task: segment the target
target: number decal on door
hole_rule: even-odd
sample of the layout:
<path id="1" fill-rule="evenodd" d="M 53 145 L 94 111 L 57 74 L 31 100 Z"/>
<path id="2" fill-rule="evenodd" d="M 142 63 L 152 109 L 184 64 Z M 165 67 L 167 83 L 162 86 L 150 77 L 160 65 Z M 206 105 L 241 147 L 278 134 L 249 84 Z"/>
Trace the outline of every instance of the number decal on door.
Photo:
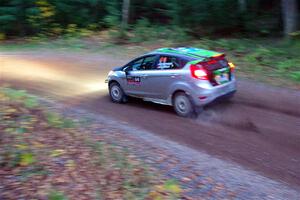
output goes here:
<path id="1" fill-rule="evenodd" d="M 131 84 L 138 85 L 141 83 L 141 78 L 139 77 L 127 77 L 127 84 Z"/>

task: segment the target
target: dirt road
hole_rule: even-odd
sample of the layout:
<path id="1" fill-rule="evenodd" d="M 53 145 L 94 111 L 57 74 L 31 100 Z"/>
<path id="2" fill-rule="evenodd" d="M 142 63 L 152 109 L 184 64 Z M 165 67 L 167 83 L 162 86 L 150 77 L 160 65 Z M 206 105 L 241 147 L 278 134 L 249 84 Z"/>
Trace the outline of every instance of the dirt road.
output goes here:
<path id="1" fill-rule="evenodd" d="M 104 82 L 106 74 L 112 67 L 124 64 L 129 58 L 117 58 L 112 55 L 102 55 L 81 53 L 43 52 L 30 52 L 0 53 L 0 83 L 9 83 L 13 85 L 64 103 L 69 106 L 82 108 L 94 113 L 100 113 L 118 119 L 121 123 L 125 123 L 142 128 L 198 150 L 204 151 L 225 160 L 231 160 L 271 178 L 285 182 L 295 187 L 300 187 L 300 92 L 292 90 L 275 88 L 258 83 L 244 80 L 239 81 L 237 95 L 231 103 L 216 104 L 206 107 L 203 113 L 196 119 L 184 119 L 176 116 L 171 107 L 163 106 L 132 99 L 127 105 L 120 105 L 111 103 L 107 94 L 107 88 Z"/>

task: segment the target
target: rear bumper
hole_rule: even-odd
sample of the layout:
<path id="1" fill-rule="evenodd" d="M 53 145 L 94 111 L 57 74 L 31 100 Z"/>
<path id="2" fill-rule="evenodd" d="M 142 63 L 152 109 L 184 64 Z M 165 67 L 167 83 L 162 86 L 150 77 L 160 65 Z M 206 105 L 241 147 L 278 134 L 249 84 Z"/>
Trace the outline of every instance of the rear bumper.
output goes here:
<path id="1" fill-rule="evenodd" d="M 224 99 L 228 98 L 232 96 L 236 93 L 236 90 L 233 91 L 228 93 L 224 95 L 220 96 L 213 100 L 213 102 L 218 102 L 219 100 L 222 101 Z"/>
<path id="2" fill-rule="evenodd" d="M 210 88 L 201 88 L 201 87 L 194 90 L 193 94 L 191 95 L 194 103 L 197 106 L 203 106 L 212 102 L 219 99 L 225 98 L 235 93 L 237 89 L 236 88 L 236 81 L 234 80 L 226 84 Z"/>

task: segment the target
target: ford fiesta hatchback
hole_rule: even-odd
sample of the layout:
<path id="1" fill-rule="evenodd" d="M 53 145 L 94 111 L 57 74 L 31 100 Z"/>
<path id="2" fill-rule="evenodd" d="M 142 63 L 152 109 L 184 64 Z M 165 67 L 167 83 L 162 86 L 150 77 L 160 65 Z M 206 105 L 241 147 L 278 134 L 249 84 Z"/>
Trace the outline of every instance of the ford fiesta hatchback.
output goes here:
<path id="1" fill-rule="evenodd" d="M 236 90 L 236 82 L 234 74 L 234 64 L 228 61 L 223 53 L 194 48 L 189 48 L 184 47 L 180 48 L 164 48 L 158 49 L 134 59 L 124 66 L 116 68 L 109 72 L 107 80 L 110 97 L 113 102 L 121 103 L 126 102 L 128 96 L 142 98 L 143 100 L 173 106 L 176 113 L 180 116 L 187 117 L 194 114 L 198 107 L 202 107 L 207 104 L 217 99 L 228 98 L 232 97 Z"/>

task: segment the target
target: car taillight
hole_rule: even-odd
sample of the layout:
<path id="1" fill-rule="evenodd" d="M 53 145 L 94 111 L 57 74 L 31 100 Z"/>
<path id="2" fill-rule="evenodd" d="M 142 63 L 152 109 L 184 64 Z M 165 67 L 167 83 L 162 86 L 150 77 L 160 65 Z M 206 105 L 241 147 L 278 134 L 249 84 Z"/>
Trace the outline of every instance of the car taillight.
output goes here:
<path id="1" fill-rule="evenodd" d="M 228 64 L 230 68 L 231 72 L 233 72 L 235 68 L 235 65 L 231 62 L 228 63 Z"/>
<path id="2" fill-rule="evenodd" d="M 192 77 L 202 80 L 208 80 L 208 75 L 206 70 L 202 68 L 203 67 L 199 64 L 195 65 L 191 65 L 190 68 Z"/>

